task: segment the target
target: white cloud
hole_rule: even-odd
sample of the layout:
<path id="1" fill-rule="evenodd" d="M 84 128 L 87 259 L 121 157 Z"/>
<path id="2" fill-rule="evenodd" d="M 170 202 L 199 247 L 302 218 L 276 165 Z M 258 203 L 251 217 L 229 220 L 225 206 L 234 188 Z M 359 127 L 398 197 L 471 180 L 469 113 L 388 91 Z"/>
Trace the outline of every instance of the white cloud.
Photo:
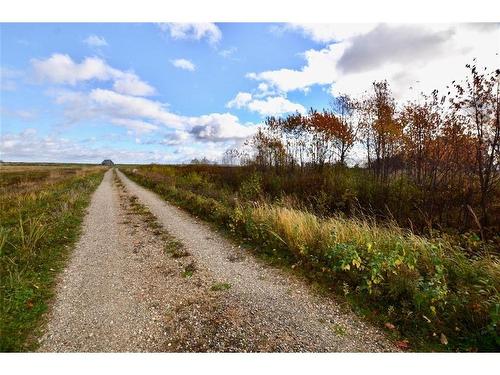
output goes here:
<path id="1" fill-rule="evenodd" d="M 165 145 L 171 146 L 176 145 L 180 145 L 185 143 L 189 140 L 190 136 L 188 132 L 176 130 L 173 132 L 171 132 L 166 135 L 159 143 Z"/>
<path id="2" fill-rule="evenodd" d="M 229 58 L 232 57 L 237 50 L 237 48 L 235 47 L 230 47 L 230 48 L 222 50 L 219 53 L 219 55 L 225 58 Z"/>
<path id="3" fill-rule="evenodd" d="M 305 113 L 306 109 L 300 104 L 294 103 L 283 97 L 268 97 L 263 100 L 254 100 L 248 103 L 248 109 L 252 111 L 257 112 L 263 116 L 278 116 L 283 114 L 297 111 L 301 113 Z"/>
<path id="4" fill-rule="evenodd" d="M 192 126 L 190 133 L 194 135 L 196 139 L 212 141 L 222 141 L 240 139 L 245 139 L 253 135 L 256 130 L 256 126 L 253 125 L 247 126 L 240 124 L 238 118 L 232 114 L 226 113 L 222 114 L 218 113 L 214 113 L 210 114 L 188 119 L 188 121 Z"/>
<path id="5" fill-rule="evenodd" d="M 263 116 L 278 116 L 286 113 L 295 112 L 305 113 L 306 109 L 300 104 L 292 102 L 285 98 L 280 96 L 272 97 L 268 97 L 264 99 L 256 99 L 252 97 L 252 94 L 245 92 L 239 92 L 234 99 L 233 99 L 225 105 L 229 108 L 246 108 L 251 111 L 256 112 Z M 267 89 L 267 87 L 260 87 L 260 89 Z"/>
<path id="6" fill-rule="evenodd" d="M 67 84 L 74 85 L 80 81 L 85 81 L 94 79 L 103 81 L 111 79 L 112 74 L 110 69 L 102 59 L 94 57 L 87 58 L 79 64 L 74 62 L 68 55 L 60 54 L 53 54 L 50 58 L 43 60 L 33 59 L 31 62 L 37 76 L 40 80 L 46 80 L 53 83 L 60 84 Z"/>
<path id="7" fill-rule="evenodd" d="M 11 69 L 4 66 L 0 66 L 0 87 L 1 91 L 15 91 L 17 88 L 17 82 L 20 78 L 24 76 L 24 74 L 22 71 L 15 69 Z"/>
<path id="8" fill-rule="evenodd" d="M 219 42 L 222 36 L 220 29 L 213 23 L 160 23 L 159 26 L 162 31 L 168 31 L 170 35 L 173 39 L 190 40 L 196 40 L 207 39 L 209 43 L 213 45 Z"/>
<path id="9" fill-rule="evenodd" d="M 252 94 L 245 92 L 239 92 L 234 99 L 233 99 L 226 104 L 227 109 L 228 108 L 241 108 L 248 104 L 252 99 Z"/>
<path id="10" fill-rule="evenodd" d="M 381 67 L 387 63 L 407 64 L 417 60 L 424 61 L 434 59 L 442 55 L 453 53 L 454 46 L 447 42 L 452 39 L 455 32 L 453 27 L 435 30 L 419 25 L 402 25 L 397 27 L 381 24 L 368 33 L 354 37 L 337 64 L 337 68 L 344 73 L 357 72 Z M 383 40 L 383 48 L 380 47 Z"/>
<path id="11" fill-rule="evenodd" d="M 131 133 L 136 134 L 150 133 L 151 132 L 159 129 L 158 125 L 151 124 L 143 121 L 137 120 L 118 118 L 114 118 L 110 120 L 114 124 L 123 126 L 128 129 Z"/>
<path id="12" fill-rule="evenodd" d="M 37 78 L 41 81 L 46 81 L 57 84 L 67 84 L 73 86 L 80 82 L 93 80 L 102 81 L 114 81 L 114 89 L 124 94 L 143 96 L 154 94 L 155 89 L 147 83 L 143 81 L 133 72 L 124 72 L 109 66 L 102 59 L 95 57 L 88 57 L 79 63 L 74 62 L 69 55 L 56 53 L 44 60 L 32 59 L 31 63 Z"/>
<path id="13" fill-rule="evenodd" d="M 329 38 L 343 40 L 318 50 L 309 50 L 304 53 L 305 63 L 301 69 L 282 69 L 248 74 L 247 76 L 282 92 L 298 90 L 306 90 L 315 85 L 329 86 L 332 94 L 344 93 L 354 95 L 358 95 L 370 88 L 373 81 L 387 79 L 398 99 L 408 99 L 416 96 L 422 91 L 428 93 L 436 88 L 442 90 L 454 80 L 462 80 L 465 76 L 465 64 L 471 62 L 475 56 L 479 63 L 493 69 L 498 66 L 498 54 L 500 50 L 500 29 L 498 25 L 449 24 L 411 25 L 390 24 L 363 28 L 357 33 L 356 28 L 344 30 L 342 34 L 328 33 L 326 26 L 308 29 L 312 38 L 325 41 Z"/>
<path id="14" fill-rule="evenodd" d="M 225 140 L 246 138 L 254 133 L 255 124 L 241 124 L 236 116 L 228 113 L 215 113 L 199 116 L 183 116 L 170 112 L 166 104 L 140 97 L 125 95 L 104 89 L 93 89 L 90 93 L 72 92 L 64 91 L 55 93 L 57 103 L 65 106 L 65 115 L 69 122 L 74 123 L 85 120 L 98 119 L 107 120 L 112 123 L 131 128 L 136 131 L 155 131 L 151 126 L 161 125 L 166 129 L 173 129 L 191 134 L 200 140 L 220 142 Z"/>
<path id="15" fill-rule="evenodd" d="M 125 94 L 137 96 L 147 96 L 155 94 L 155 89 L 147 83 L 143 81 L 136 75 L 132 73 L 124 73 L 119 75 L 118 75 L 113 85 L 114 90 L 120 93 Z"/>
<path id="16" fill-rule="evenodd" d="M 23 120 L 29 121 L 33 120 L 37 117 L 37 113 L 35 111 L 26 109 L 11 109 L 1 106 L 0 109 L 0 114 L 11 117 L 14 117 L 19 118 Z"/>
<path id="17" fill-rule="evenodd" d="M 291 23 L 286 25 L 281 29 L 284 31 L 291 30 L 300 32 L 307 37 L 318 43 L 326 43 L 336 41 L 342 41 L 350 38 L 354 36 L 366 33 L 374 28 L 377 25 L 373 23 L 337 23 L 333 24 L 311 23 Z"/>
<path id="18" fill-rule="evenodd" d="M 182 59 L 179 59 L 171 60 L 172 65 L 176 67 L 184 70 L 193 71 L 196 69 L 196 66 L 189 60 L 181 58 Z"/>
<path id="19" fill-rule="evenodd" d="M 287 68 L 271 71 L 266 71 L 259 73 L 248 73 L 247 77 L 255 80 L 262 81 L 268 85 L 274 87 L 279 90 L 285 92 L 297 90 L 305 90 L 311 86 L 318 84 L 322 85 L 327 84 L 331 84 L 338 75 L 334 68 L 346 47 L 346 45 L 340 43 L 331 45 L 321 50 L 310 49 L 303 54 L 307 64 L 299 70 L 287 69 Z"/>
<path id="20" fill-rule="evenodd" d="M 91 35 L 82 41 L 86 44 L 91 47 L 103 47 L 108 45 L 104 37 L 99 36 L 95 35 Z"/>

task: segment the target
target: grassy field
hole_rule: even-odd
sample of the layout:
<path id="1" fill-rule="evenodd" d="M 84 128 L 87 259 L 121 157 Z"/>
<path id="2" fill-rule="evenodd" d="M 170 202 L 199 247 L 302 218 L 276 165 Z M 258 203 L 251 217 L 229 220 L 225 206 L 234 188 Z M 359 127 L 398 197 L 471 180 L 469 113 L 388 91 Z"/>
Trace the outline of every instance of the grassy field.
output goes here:
<path id="1" fill-rule="evenodd" d="M 105 168 L 73 165 L 2 165 L 0 172 L 0 289 L 0 352 L 29 351 L 35 349 L 41 321 L 52 295 L 55 278 L 63 267 L 71 248 L 78 236 L 83 216 L 91 195 L 102 179 Z"/>
<path id="2" fill-rule="evenodd" d="M 223 183 L 191 168 L 167 166 L 143 166 L 122 168 L 130 178 L 190 212 L 216 224 L 236 239 L 251 245 L 261 255 L 274 263 L 296 270 L 326 290 L 331 290 L 349 302 L 358 313 L 384 327 L 398 342 L 401 347 L 425 351 L 496 351 L 500 349 L 499 329 L 500 307 L 500 264 L 493 244 L 481 243 L 477 237 L 456 238 L 450 235 L 419 236 L 389 220 L 382 222 L 366 215 L 344 215 L 340 213 L 322 217 L 296 204 L 291 197 L 283 196 L 272 199 L 263 195 L 259 177 L 254 174 L 241 177 L 238 185 L 228 180 Z"/>

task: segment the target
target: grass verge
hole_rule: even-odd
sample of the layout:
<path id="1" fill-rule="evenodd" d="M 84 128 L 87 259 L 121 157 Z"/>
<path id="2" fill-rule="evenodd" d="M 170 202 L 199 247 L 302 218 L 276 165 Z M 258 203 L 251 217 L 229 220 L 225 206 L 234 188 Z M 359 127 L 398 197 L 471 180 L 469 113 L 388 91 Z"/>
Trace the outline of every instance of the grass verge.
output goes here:
<path id="1" fill-rule="evenodd" d="M 41 170 L 2 171 L 0 187 L 0 302 L 0 352 L 34 351 L 37 346 L 37 338 L 41 331 L 42 314 L 47 311 L 48 304 L 52 296 L 56 277 L 64 266 L 70 250 L 78 238 L 82 221 L 91 195 L 102 179 L 104 170 L 100 168 L 68 168 L 55 170 L 37 167 Z"/>

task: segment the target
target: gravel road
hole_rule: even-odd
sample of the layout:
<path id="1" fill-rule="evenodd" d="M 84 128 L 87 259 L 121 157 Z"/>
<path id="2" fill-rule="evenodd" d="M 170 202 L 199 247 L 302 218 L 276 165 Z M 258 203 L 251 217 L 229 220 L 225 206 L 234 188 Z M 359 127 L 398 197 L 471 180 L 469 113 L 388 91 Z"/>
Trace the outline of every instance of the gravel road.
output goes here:
<path id="1" fill-rule="evenodd" d="M 40 341 L 40 351 L 80 351 L 115 352 L 119 351 L 176 352 L 262 351 L 365 352 L 398 351 L 383 333 L 363 321 L 332 297 L 321 296 L 302 280 L 290 273 L 273 268 L 228 241 L 202 222 L 164 201 L 155 194 L 139 186 L 118 171 L 116 180 L 109 170 L 93 197 L 84 223 L 82 235 L 59 282 L 56 297 L 49 316 L 45 334 Z M 179 256 L 165 253 L 166 246 L 173 237 L 182 243 L 184 253 Z"/>

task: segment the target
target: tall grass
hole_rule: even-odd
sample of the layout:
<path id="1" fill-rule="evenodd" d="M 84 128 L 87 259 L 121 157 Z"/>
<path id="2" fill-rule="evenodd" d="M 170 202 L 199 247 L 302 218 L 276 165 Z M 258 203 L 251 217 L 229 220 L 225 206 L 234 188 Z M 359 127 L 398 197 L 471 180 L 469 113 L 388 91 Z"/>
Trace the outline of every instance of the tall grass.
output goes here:
<path id="1" fill-rule="evenodd" d="M 500 300 L 500 264 L 496 258 L 484 257 L 468 258 L 463 252 L 444 240 L 430 240 L 413 234 L 393 225 L 382 226 L 366 219 L 349 219 L 341 217 L 321 219 L 310 213 L 273 205 L 263 204 L 241 210 L 238 221 L 244 235 L 269 248 L 278 248 L 291 252 L 296 260 L 303 262 L 308 270 L 322 274 L 335 283 L 342 283 L 342 291 L 349 290 L 358 301 L 384 312 L 382 317 L 395 323 L 402 333 L 421 336 L 420 340 L 438 338 L 443 334 L 449 338 L 450 346 L 494 350 L 500 347 L 498 331 Z"/>
<path id="2" fill-rule="evenodd" d="M 29 167 L 24 170 L 18 167 L 15 171 L 5 167 L 0 178 L 0 314 L 0 351 L 22 351 L 31 350 L 36 347 L 36 337 L 41 323 L 40 319 L 47 308 L 47 304 L 52 294 L 52 289 L 55 277 L 64 264 L 69 249 L 77 237 L 81 221 L 90 196 L 102 178 L 103 170 L 99 168 L 81 168 Z"/>
<path id="3" fill-rule="evenodd" d="M 168 166 L 168 175 L 163 178 L 158 168 L 154 173 L 149 173 L 149 168 L 144 168 L 135 173 L 125 170 L 129 177 L 193 213 L 216 223 L 232 232 L 236 237 L 252 243 L 262 253 L 272 256 L 287 258 L 288 263 L 297 265 L 309 277 L 335 289 L 342 294 L 362 313 L 382 324 L 388 322 L 395 325 L 399 334 L 410 339 L 414 350 L 473 350 L 494 351 L 500 349 L 499 329 L 500 307 L 500 267 L 498 258 L 476 251 L 472 257 L 451 237 L 426 238 L 400 227 L 394 222 L 381 223 L 370 216 L 347 217 L 341 214 L 328 217 L 320 217 L 288 199 L 281 199 L 271 203 L 260 197 L 255 187 L 259 183 L 256 178 L 243 185 L 242 193 L 235 196 L 221 190 L 206 192 L 213 188 L 198 177 L 175 173 L 175 168 Z"/>

